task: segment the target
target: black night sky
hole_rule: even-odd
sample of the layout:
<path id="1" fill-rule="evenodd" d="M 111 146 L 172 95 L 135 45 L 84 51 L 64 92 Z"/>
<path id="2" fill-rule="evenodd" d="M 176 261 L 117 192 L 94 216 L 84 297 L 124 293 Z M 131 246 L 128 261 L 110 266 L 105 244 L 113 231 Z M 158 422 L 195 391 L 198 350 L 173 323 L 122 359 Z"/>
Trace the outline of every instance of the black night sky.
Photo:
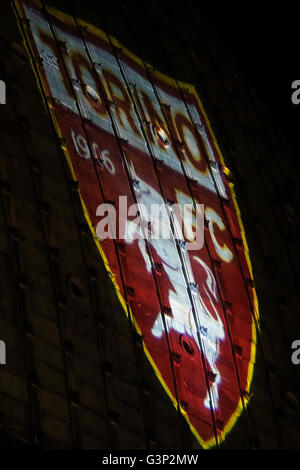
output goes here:
<path id="1" fill-rule="evenodd" d="M 296 3 L 280 2 L 265 3 L 261 2 L 234 2 L 234 6 L 226 2 L 209 2 L 201 7 L 225 43 L 234 55 L 249 80 L 271 112 L 274 118 L 297 152 L 299 148 L 298 139 L 298 124 L 300 113 L 300 106 L 293 105 L 291 101 L 291 85 L 294 80 L 300 79 L 298 50 L 299 38 L 299 15 L 296 9 Z"/>

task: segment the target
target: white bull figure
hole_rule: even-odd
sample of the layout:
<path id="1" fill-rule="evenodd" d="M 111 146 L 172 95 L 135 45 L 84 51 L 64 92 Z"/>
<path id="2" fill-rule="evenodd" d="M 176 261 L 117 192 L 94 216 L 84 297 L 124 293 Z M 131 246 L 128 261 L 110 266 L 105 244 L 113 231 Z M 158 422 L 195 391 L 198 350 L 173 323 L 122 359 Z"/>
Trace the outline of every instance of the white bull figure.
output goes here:
<path id="1" fill-rule="evenodd" d="M 206 264 L 197 256 L 193 256 L 194 260 L 200 264 L 205 274 L 205 278 L 201 287 L 211 307 L 211 312 L 207 307 L 200 294 L 196 285 L 192 269 L 190 257 L 188 251 L 182 250 L 182 262 L 180 259 L 177 246 L 173 236 L 168 239 L 150 236 L 146 227 L 151 223 L 151 235 L 159 233 L 170 233 L 170 214 L 163 204 L 163 200 L 160 194 L 144 181 L 138 178 L 131 164 L 132 176 L 138 187 L 136 192 L 138 207 L 141 215 L 139 220 L 143 222 L 144 230 L 134 221 L 127 221 L 126 232 L 126 243 L 133 243 L 137 238 L 139 247 L 144 259 L 147 270 L 151 272 L 152 266 L 146 249 L 145 236 L 156 251 L 160 258 L 165 271 L 173 287 L 168 294 L 172 315 L 165 315 L 164 317 L 168 330 L 173 329 L 180 334 L 187 335 L 194 339 L 200 350 L 202 349 L 207 361 L 214 376 L 214 380 L 211 385 L 204 402 L 205 407 L 217 409 L 219 397 L 218 392 L 218 386 L 221 381 L 221 377 L 216 365 L 219 353 L 219 342 L 225 338 L 224 327 L 217 310 L 218 296 L 214 275 Z M 160 338 L 165 331 L 161 313 L 159 313 L 151 331 L 155 337 Z M 164 209 L 159 217 L 153 218 L 152 204 L 160 204 Z M 194 292 L 189 295 L 188 285 L 194 285 Z"/>

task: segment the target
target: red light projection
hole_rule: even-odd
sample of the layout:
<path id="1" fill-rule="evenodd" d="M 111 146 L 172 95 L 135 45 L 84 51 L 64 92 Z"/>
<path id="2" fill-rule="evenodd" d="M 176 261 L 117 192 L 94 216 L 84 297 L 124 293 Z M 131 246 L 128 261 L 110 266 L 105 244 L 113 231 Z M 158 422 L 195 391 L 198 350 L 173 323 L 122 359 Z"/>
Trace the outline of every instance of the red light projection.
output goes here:
<path id="1" fill-rule="evenodd" d="M 204 448 L 220 444 L 245 407 L 252 377 L 255 358 L 255 326 L 258 310 L 246 240 L 232 184 L 225 175 L 225 165 L 209 123 L 194 87 L 180 83 L 155 71 L 98 29 L 53 10 L 43 10 L 31 2 L 16 2 L 18 14 L 24 26 L 27 45 L 36 67 L 43 94 L 46 98 L 71 171 L 78 184 L 84 211 L 102 257 L 112 277 L 117 293 L 126 313 L 142 336 L 144 350 L 160 381 L 175 406 L 185 417 L 192 431 Z M 100 238 L 97 228 L 101 222 L 99 205 L 110 202 L 120 212 L 121 197 L 126 196 L 127 205 L 143 206 L 144 233 L 149 229 L 151 204 L 189 204 L 192 209 L 184 240 L 177 240 L 174 233 L 174 222 L 179 215 L 166 210 L 162 222 L 172 227 L 170 239 L 143 237 L 132 214 L 126 221 L 126 235 L 124 239 Z M 204 245 L 197 249 L 195 237 L 196 204 L 205 209 Z"/>

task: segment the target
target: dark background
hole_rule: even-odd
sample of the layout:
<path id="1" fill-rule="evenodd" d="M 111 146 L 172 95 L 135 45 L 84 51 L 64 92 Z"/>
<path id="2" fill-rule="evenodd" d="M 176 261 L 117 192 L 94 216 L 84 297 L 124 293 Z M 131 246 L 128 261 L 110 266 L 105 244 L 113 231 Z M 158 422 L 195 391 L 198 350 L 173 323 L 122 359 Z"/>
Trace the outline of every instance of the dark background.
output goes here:
<path id="1" fill-rule="evenodd" d="M 274 119 L 287 137 L 296 152 L 299 148 L 298 137 L 298 123 L 300 112 L 300 105 L 293 105 L 291 101 L 291 83 L 300 78 L 298 50 L 299 40 L 299 10 L 296 5 L 286 2 L 274 2 L 270 3 L 256 2 L 214 2 L 205 2 L 201 7 L 225 44 L 232 53 L 241 67 L 250 84 L 255 88 L 263 102 L 267 105 Z"/>
<path id="2" fill-rule="evenodd" d="M 92 235 L 84 234 L 84 217 L 78 195 L 70 181 L 61 147 L 42 102 L 9 0 L 1 2 L 0 29 L 0 62 L 9 91 L 8 100 L 13 106 L 1 106 L 0 151 L 0 267 L 1 338 L 9 345 L 9 362 L 1 369 L 0 392 L 0 445 L 13 448 L 16 444 L 2 437 L 2 433 L 36 448 L 171 448 L 198 448 L 186 424 L 181 422 L 134 336 L 99 257 Z M 297 125 L 300 107 L 291 104 L 291 82 L 300 78 L 297 67 L 298 13 L 285 2 L 266 11 L 256 2 L 234 5 L 208 0 L 110 0 L 51 0 L 58 10 L 73 13 L 118 38 L 122 44 L 166 74 L 197 86 L 225 158 L 236 180 L 237 197 L 243 216 L 260 305 L 261 327 L 251 398 L 247 416 L 242 415 L 224 443 L 223 448 L 299 448 L 300 396 L 300 368 L 291 363 L 291 343 L 299 337 L 299 308 L 300 256 L 297 209 L 300 205 L 300 191 L 295 164 L 298 159 Z M 206 14 L 222 41 L 234 55 L 250 85 L 254 87 L 295 149 L 294 161 L 288 146 L 277 137 L 278 130 L 265 116 L 263 107 L 248 92 L 247 84 L 202 19 L 202 11 Z M 79 301 L 68 283 L 70 275 L 78 277 L 86 287 L 88 294 Z M 138 410 L 133 414 L 132 401 Z M 105 344 L 105 352 L 97 347 Z"/>

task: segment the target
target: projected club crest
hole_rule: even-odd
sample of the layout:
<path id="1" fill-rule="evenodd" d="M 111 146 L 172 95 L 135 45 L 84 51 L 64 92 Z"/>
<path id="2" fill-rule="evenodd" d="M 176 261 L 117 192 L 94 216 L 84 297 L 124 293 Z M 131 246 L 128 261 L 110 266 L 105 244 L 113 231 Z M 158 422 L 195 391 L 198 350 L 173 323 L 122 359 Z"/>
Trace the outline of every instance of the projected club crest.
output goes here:
<path id="1" fill-rule="evenodd" d="M 62 140 L 65 154 L 73 176 L 78 183 L 83 209 L 102 257 L 112 277 L 117 293 L 126 313 L 142 338 L 144 349 L 161 383 L 175 406 L 185 417 L 192 431 L 203 447 L 211 447 L 224 440 L 247 404 L 255 358 L 255 319 L 258 313 L 247 246 L 232 183 L 225 177 L 228 173 L 204 110 L 193 86 L 180 83 L 159 73 L 123 48 L 113 39 L 89 25 L 51 10 L 42 11 L 31 2 L 18 2 L 18 14 L 25 20 L 26 38 L 58 133 Z M 197 231 L 198 220 L 203 221 L 202 229 Z M 189 213 L 187 217 L 181 217 L 186 207 Z M 153 216 L 154 205 L 160 208 Z M 169 235 L 160 237 L 160 230 Z"/>

